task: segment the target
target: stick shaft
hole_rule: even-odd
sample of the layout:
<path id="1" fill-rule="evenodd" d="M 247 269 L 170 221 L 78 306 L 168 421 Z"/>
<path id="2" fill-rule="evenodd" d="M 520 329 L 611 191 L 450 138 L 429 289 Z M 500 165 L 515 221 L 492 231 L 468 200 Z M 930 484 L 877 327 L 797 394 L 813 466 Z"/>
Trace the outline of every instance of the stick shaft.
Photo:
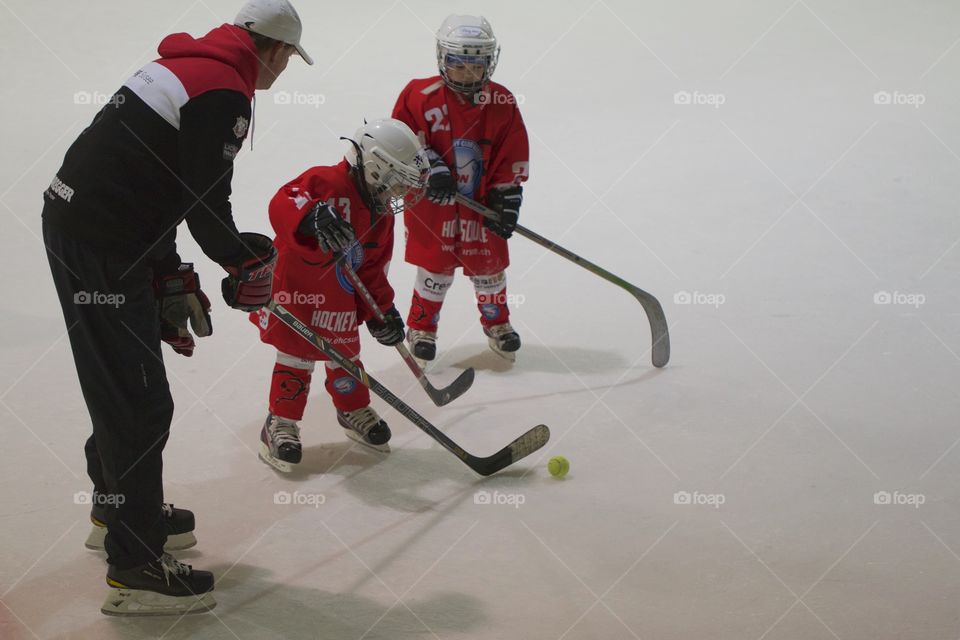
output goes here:
<path id="1" fill-rule="evenodd" d="M 655 367 L 663 367 L 668 363 L 670 355 L 670 344 L 667 322 L 661 304 L 654 296 L 603 268 L 537 233 L 518 224 L 514 230 L 520 235 L 627 291 L 637 299 L 643 307 L 650 325 L 652 344 L 651 358 Z M 499 220 L 499 215 L 493 210 L 458 193 L 455 201 L 491 220 Z"/>

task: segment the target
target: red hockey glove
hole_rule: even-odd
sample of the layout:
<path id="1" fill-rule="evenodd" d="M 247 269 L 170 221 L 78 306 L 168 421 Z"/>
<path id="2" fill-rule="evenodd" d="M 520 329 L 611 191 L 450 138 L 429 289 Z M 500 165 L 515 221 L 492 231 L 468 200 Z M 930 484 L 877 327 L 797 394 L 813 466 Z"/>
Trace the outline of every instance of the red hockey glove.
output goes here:
<path id="1" fill-rule="evenodd" d="M 222 280 L 222 294 L 225 301 L 232 308 L 247 311 L 256 311 L 268 303 L 271 295 L 274 270 L 277 258 L 277 253 L 270 238 L 261 234 L 245 232 L 239 235 L 252 256 L 234 265 L 223 265 L 229 275 Z"/>
<path id="2" fill-rule="evenodd" d="M 171 345 L 175 352 L 188 357 L 192 356 L 195 346 L 193 335 L 204 337 L 212 335 L 211 308 L 209 300 L 200 288 L 199 276 L 194 272 L 192 263 L 182 263 L 176 272 L 156 275 L 153 283 L 161 324 L 161 339 Z M 193 330 L 192 335 L 188 327 L 188 321 Z"/>

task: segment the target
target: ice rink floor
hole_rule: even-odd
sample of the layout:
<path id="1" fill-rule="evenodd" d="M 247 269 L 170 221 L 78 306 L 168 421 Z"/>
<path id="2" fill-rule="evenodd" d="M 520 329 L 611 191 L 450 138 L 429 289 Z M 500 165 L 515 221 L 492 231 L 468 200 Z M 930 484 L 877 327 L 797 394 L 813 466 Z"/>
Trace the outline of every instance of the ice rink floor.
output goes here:
<path id="1" fill-rule="evenodd" d="M 496 476 L 482 479 L 400 416 L 374 401 L 394 430 L 393 452 L 385 459 L 356 449 L 342 435 L 324 391 L 317 385 L 302 426 L 306 457 L 297 474 L 282 478 L 255 457 L 273 358 L 247 319 L 214 295 L 220 272 L 181 228 L 180 247 L 212 291 L 215 331 L 189 360 L 164 350 L 177 410 L 165 456 L 166 498 L 197 513 L 199 546 L 177 556 L 217 575 L 217 607 L 211 614 L 134 620 L 103 617 L 105 558 L 82 547 L 88 531 L 83 443 L 90 429 L 39 234 L 41 198 L 70 144 L 102 104 L 172 31 L 200 34 L 232 18 L 240 1 L 125 2 L 0 0 L 0 49 L 4 63 L 0 195 L 4 266 L 0 323 L 0 638 L 332 639 L 719 640 L 940 640 L 960 637 L 960 293 L 960 125 L 960 5 L 942 0 L 899 3 L 812 0 L 489 2 L 382 0 L 360 3 L 297 2 L 314 68 L 295 58 L 270 93 L 258 94 L 254 144 L 237 159 L 233 203 L 240 229 L 270 233 L 265 206 L 278 187 L 311 165 L 336 163 L 361 119 L 387 116 L 406 81 L 436 73 L 432 33 L 448 12 L 484 13 L 503 43 L 496 79 L 517 94 L 532 141 L 531 173 L 520 222 L 660 297 L 669 320 L 674 357 L 662 371 L 650 366 L 650 334 L 640 305 L 622 291 L 520 237 L 512 239 L 509 289 L 524 347 L 512 369 L 486 350 L 468 282 L 459 277 L 444 308 L 435 383 L 445 384 L 467 365 L 478 370 L 469 394 L 443 409 L 433 407 L 395 353 L 364 336 L 364 362 L 381 380 L 467 449 L 486 456 L 539 422 L 554 432 L 548 447 Z M 414 273 L 403 261 L 398 220 L 398 254 L 390 274 L 404 312 Z M 565 480 L 549 478 L 545 465 L 551 455 L 565 455 L 573 468 Z"/>

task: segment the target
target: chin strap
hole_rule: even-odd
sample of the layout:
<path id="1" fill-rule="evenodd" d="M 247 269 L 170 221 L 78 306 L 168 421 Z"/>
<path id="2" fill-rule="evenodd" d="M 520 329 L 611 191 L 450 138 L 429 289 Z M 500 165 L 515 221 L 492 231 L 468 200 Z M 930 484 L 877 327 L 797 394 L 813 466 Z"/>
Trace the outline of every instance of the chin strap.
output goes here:
<path id="1" fill-rule="evenodd" d="M 371 225 L 375 224 L 378 214 L 383 215 L 383 206 L 370 193 L 369 186 L 365 178 L 363 167 L 363 154 L 360 145 L 353 139 L 346 137 L 340 137 L 340 140 L 348 141 L 354 146 L 357 158 L 357 162 L 356 166 L 351 166 L 351 172 L 353 173 L 361 198 L 371 213 Z"/>

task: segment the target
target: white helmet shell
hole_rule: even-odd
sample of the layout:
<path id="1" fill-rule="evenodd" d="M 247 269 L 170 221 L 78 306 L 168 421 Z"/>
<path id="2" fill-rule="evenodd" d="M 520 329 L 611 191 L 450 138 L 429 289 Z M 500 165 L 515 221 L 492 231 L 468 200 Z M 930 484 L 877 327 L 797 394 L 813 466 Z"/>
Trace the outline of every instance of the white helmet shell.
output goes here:
<path id="1" fill-rule="evenodd" d="M 437 42 L 437 60 L 441 76 L 450 88 L 461 93 L 472 94 L 480 90 L 492 76 L 497 65 L 500 50 L 491 25 L 483 16 L 459 15 L 450 15 L 444 21 L 436 34 Z M 481 58 L 485 68 L 482 78 L 473 82 L 461 82 L 453 80 L 448 75 L 447 55 Z"/>
<path id="2" fill-rule="evenodd" d="M 346 158 L 351 165 L 359 170 L 379 213 L 395 215 L 418 202 L 424 196 L 429 165 L 425 150 L 419 139 L 406 124 L 396 119 L 386 118 L 367 123 L 358 129 L 346 154 Z"/>

